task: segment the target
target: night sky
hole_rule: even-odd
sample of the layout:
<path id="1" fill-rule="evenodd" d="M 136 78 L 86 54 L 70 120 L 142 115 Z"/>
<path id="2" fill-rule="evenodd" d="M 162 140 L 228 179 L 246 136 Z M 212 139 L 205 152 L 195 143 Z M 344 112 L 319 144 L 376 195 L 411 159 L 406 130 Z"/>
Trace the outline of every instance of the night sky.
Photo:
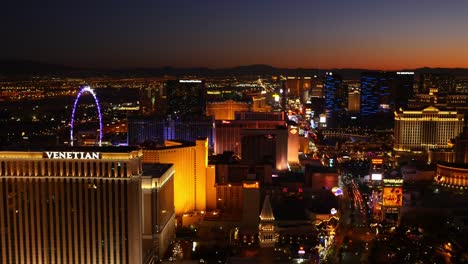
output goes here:
<path id="1" fill-rule="evenodd" d="M 340 68 L 397 69 L 423 67 L 468 67 L 468 0 L 429 0 L 425 1 L 397 0 L 326 0 L 251 0 L 247 1 L 197 0 L 180 1 L 176 0 L 160 0 L 123 1 L 119 0 L 73 1 L 15 1 L 1 4 L 0 29 L 0 58 L 20 59 L 89 67 L 155 67 L 164 66 L 187 67 L 199 66 L 216 68 L 254 64 L 267 64 L 279 67 L 298 68 Z"/>

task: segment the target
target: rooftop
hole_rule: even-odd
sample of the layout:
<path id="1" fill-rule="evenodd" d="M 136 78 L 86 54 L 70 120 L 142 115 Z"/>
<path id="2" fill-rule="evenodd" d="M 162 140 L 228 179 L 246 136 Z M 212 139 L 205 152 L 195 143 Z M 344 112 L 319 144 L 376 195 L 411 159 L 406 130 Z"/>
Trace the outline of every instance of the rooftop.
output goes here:
<path id="1" fill-rule="evenodd" d="M 101 146 L 103 147 L 95 146 L 72 146 L 74 147 L 68 146 L 41 146 L 32 145 L 28 146 L 4 146 L 0 147 L 0 151 L 12 151 L 35 152 L 53 151 L 74 152 L 94 152 L 117 153 L 126 153 L 137 150 L 139 149 L 137 147 L 119 146 Z"/>
<path id="2" fill-rule="evenodd" d="M 161 163 L 153 163 L 151 164 L 143 164 L 143 174 L 146 176 L 152 176 L 152 178 L 159 178 L 164 175 L 164 174 L 169 168 L 173 166 L 173 164 Z"/>
<path id="3" fill-rule="evenodd" d="M 274 221 L 275 219 L 271 205 L 270 200 L 270 196 L 266 194 L 262 208 L 262 210 L 260 215 L 260 219 L 263 221 Z"/>

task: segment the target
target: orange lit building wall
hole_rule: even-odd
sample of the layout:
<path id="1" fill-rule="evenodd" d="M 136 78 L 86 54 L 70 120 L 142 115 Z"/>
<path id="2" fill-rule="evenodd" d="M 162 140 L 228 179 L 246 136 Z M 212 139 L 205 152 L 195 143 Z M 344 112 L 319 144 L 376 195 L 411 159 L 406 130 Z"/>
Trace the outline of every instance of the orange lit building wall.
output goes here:
<path id="1" fill-rule="evenodd" d="M 288 155 L 287 159 L 289 164 L 298 164 L 299 162 L 299 147 L 300 149 L 299 138 L 298 129 L 296 128 L 289 128 L 288 132 L 288 149 L 287 151 Z"/>
<path id="2" fill-rule="evenodd" d="M 351 91 L 348 95 L 348 111 L 350 112 L 354 112 L 356 113 L 360 111 L 360 92 L 356 91 L 352 92 Z"/>
<path id="3" fill-rule="evenodd" d="M 288 89 L 288 93 L 289 95 L 299 97 L 303 91 L 308 90 L 311 88 L 311 78 L 309 77 L 288 77 L 287 81 L 286 82 L 286 88 Z"/>
<path id="4" fill-rule="evenodd" d="M 176 214 L 181 214 L 194 211 L 206 210 L 206 175 L 208 156 L 208 141 L 205 139 L 196 141 L 196 146 L 184 146 L 179 142 L 180 146 L 150 150 L 143 150 L 143 163 L 170 163 L 174 164 L 175 173 L 174 178 L 174 202 Z"/>
<path id="5" fill-rule="evenodd" d="M 152 175 L 147 175 L 143 172 L 141 185 L 142 187 L 142 235 L 143 237 L 142 248 L 145 253 L 152 249 L 156 250 L 156 254 L 159 258 L 163 257 L 166 251 L 175 237 L 175 222 L 174 199 L 174 168 L 172 166 L 164 172 L 164 174 L 157 178 Z M 158 228 L 155 230 L 155 226 Z"/>
<path id="6" fill-rule="evenodd" d="M 213 116 L 215 120 L 234 120 L 234 115 L 236 111 L 248 111 L 250 106 L 246 103 L 229 100 L 228 101 L 222 102 L 215 102 L 207 104 L 206 109 L 206 115 L 209 116 Z"/>
<path id="7" fill-rule="evenodd" d="M 216 192 L 216 173 L 215 166 L 211 165 L 207 167 L 206 178 L 206 210 L 211 211 L 209 210 L 214 210 L 217 208 L 216 205 L 217 201 Z"/>
<path id="8" fill-rule="evenodd" d="M 270 112 L 272 111 L 272 107 L 270 105 L 266 104 L 266 98 L 263 96 L 253 96 L 252 98 L 252 102 L 251 111 L 256 112 Z"/>
<path id="9" fill-rule="evenodd" d="M 440 185 L 446 186 L 450 188 L 458 188 L 462 189 L 463 188 L 468 189 L 468 168 L 463 168 L 455 167 L 455 165 L 447 164 L 448 165 L 437 164 L 436 179 Z"/>

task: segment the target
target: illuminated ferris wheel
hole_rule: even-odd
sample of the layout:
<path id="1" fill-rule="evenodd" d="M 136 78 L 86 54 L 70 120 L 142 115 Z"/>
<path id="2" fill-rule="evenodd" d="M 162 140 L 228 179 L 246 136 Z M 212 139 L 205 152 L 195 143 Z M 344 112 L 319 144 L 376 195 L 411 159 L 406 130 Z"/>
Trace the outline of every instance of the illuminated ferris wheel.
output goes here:
<path id="1" fill-rule="evenodd" d="M 93 89 L 89 86 L 83 86 L 79 92 L 78 93 L 75 99 L 71 117 L 70 126 L 70 142 L 71 146 L 73 146 L 73 142 L 74 136 L 73 138 L 73 133 L 75 114 L 76 109 L 79 99 L 80 98 L 82 94 L 86 92 L 91 94 L 93 97 L 97 108 L 99 121 L 99 140 L 98 145 L 101 146 L 102 144 L 102 134 L 103 128 L 102 121 L 102 117 L 100 105 L 97 97 Z"/>

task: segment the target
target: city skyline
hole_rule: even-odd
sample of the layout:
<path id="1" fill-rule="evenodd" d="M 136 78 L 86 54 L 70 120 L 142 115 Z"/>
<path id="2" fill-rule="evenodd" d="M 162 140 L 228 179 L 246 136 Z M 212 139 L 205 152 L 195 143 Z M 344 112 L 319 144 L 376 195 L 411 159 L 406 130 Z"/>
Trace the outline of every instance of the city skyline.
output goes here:
<path id="1" fill-rule="evenodd" d="M 350 3 L 342 1 L 297 1 L 286 3 L 281 1 L 255 2 L 238 1 L 228 3 L 216 1 L 193 2 L 189 1 L 157 1 L 134 4 L 117 1 L 64 3 L 52 2 L 46 7 L 34 2 L 9 3 L 4 7 L 5 15 L 0 20 L 5 26 L 0 31 L 6 40 L 0 44 L 0 58 L 28 60 L 61 64 L 78 67 L 116 68 L 169 66 L 222 68 L 256 64 L 264 64 L 285 68 L 357 68 L 381 70 L 411 69 L 425 67 L 468 68 L 468 54 L 463 51 L 468 42 L 468 38 L 462 34 L 468 18 L 464 15 L 468 9 L 468 4 L 461 1 L 413 3 L 407 3 L 403 1 L 379 2 L 361 0 Z"/>

